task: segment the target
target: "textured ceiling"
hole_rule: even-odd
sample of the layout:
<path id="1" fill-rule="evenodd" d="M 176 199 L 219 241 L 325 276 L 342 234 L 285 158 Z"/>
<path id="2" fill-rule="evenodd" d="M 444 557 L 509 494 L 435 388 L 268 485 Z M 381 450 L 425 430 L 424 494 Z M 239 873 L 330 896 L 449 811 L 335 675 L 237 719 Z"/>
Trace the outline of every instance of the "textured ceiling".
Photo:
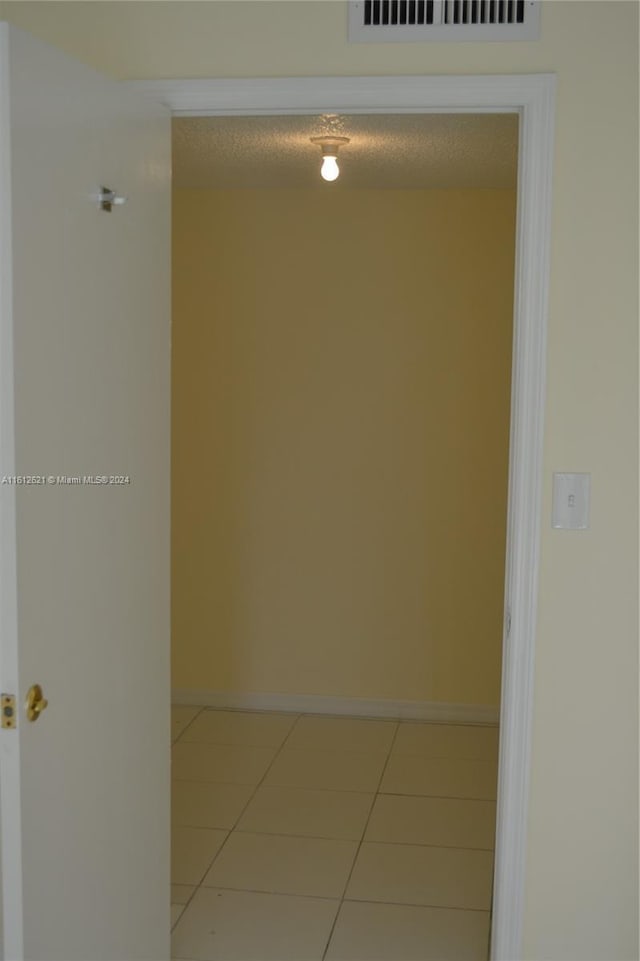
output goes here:
<path id="1" fill-rule="evenodd" d="M 174 181 L 175 187 L 204 188 L 256 188 L 283 187 L 337 189 L 341 187 L 376 188 L 427 188 L 512 187 L 516 183 L 518 120 L 515 114 L 371 114 L 361 115 L 206 117 L 173 119 L 173 149 Z M 326 185 L 319 176 L 320 150 L 308 138 L 331 131 L 351 138 L 351 142 L 339 151 L 340 177 L 336 184 Z"/>

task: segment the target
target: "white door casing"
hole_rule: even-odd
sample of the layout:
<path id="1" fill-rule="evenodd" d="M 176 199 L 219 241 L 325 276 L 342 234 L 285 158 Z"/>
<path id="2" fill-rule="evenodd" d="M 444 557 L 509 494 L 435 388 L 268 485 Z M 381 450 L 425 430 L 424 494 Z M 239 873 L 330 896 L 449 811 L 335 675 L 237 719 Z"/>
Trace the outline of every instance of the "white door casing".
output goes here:
<path id="1" fill-rule="evenodd" d="M 2 233 L 0 271 L 0 476 L 34 476 L 38 483 L 0 484 L 0 689 L 18 697 L 18 729 L 0 731 L 0 789 L 5 960 L 160 961 L 169 955 L 169 640 L 170 126 L 168 112 L 6 24 L 0 24 L 0 220 Z M 50 704 L 37 723 L 28 723 L 22 705 L 28 687 L 39 682 Z M 102 184 L 128 197 L 126 204 L 103 212 L 94 198 Z M 121 483 L 61 483 L 51 477 L 129 478 Z"/>
<path id="2" fill-rule="evenodd" d="M 555 100 L 554 74 L 483 76 L 330 77 L 306 78 L 135 81 L 128 86 L 165 105 L 180 116 L 348 113 L 517 112 L 520 119 L 515 286 L 507 546 L 500 724 L 500 751 L 491 958 L 495 961 L 519 961 L 522 957 L 526 840 L 529 785 L 542 487 L 542 460 Z"/>

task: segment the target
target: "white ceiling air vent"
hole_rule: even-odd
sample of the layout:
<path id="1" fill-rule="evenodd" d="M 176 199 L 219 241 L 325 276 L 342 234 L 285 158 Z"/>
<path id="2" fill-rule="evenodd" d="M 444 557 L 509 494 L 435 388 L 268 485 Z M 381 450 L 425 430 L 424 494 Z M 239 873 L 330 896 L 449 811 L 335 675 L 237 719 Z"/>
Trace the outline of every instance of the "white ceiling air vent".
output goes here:
<path id="1" fill-rule="evenodd" d="M 439 42 L 472 41 L 479 42 L 537 40 L 539 35 L 540 0 L 349 0 L 349 42 Z"/>

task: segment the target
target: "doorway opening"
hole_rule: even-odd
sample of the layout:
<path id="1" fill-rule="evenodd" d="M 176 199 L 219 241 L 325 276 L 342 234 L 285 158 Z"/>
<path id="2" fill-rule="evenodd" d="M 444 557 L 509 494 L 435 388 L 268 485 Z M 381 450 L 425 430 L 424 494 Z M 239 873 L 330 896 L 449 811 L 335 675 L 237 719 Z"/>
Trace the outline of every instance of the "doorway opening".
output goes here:
<path id="1" fill-rule="evenodd" d="M 222 116 L 336 113 L 518 113 L 519 135 L 516 261 L 505 607 L 500 721 L 501 731 L 491 945 L 492 960 L 520 958 L 523 938 L 525 868 L 532 733 L 533 692 L 542 498 L 542 461 L 555 99 L 555 76 L 551 74 L 479 76 L 331 77 L 218 80 L 166 80 L 134 82 L 134 88 L 167 106 L 174 116 Z"/>
<path id="2" fill-rule="evenodd" d="M 490 930 L 508 489 L 518 114 L 339 114 L 348 139 L 338 184 L 324 184 L 311 141 L 322 115 L 176 118 L 174 122 L 173 537 L 173 681 L 178 739 L 174 749 L 176 860 L 174 919 L 177 957 L 203 951 L 213 916 L 220 938 L 264 937 L 255 915 L 284 915 L 274 929 L 302 957 L 360 957 L 372 938 L 400 961 L 403 931 L 443 957 L 487 956 Z M 290 927 L 302 909 L 310 943 L 293 944 Z"/>

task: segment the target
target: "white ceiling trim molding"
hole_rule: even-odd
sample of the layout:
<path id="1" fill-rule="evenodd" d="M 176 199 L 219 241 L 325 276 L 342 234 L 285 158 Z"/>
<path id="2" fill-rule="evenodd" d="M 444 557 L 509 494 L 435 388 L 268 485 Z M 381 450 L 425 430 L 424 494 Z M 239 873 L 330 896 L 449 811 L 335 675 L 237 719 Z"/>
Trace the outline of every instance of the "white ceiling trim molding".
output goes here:
<path id="1" fill-rule="evenodd" d="M 329 77 L 265 78 L 127 81 L 127 85 L 162 102 L 177 116 L 204 116 L 325 113 L 334 112 L 345 113 L 486 112 L 516 112 L 534 102 L 555 80 L 552 74 L 517 75 L 370 77 Z"/>
<path id="2" fill-rule="evenodd" d="M 520 961 L 523 957 L 525 868 L 532 732 L 533 691 L 540 536 L 542 521 L 542 466 L 555 97 L 555 76 L 547 74 L 526 75 L 378 77 L 129 81 L 129 85 L 163 103 L 179 116 L 340 113 L 517 112 L 520 117 L 517 223 L 508 518 L 497 827 L 491 956 L 494 961 Z"/>

